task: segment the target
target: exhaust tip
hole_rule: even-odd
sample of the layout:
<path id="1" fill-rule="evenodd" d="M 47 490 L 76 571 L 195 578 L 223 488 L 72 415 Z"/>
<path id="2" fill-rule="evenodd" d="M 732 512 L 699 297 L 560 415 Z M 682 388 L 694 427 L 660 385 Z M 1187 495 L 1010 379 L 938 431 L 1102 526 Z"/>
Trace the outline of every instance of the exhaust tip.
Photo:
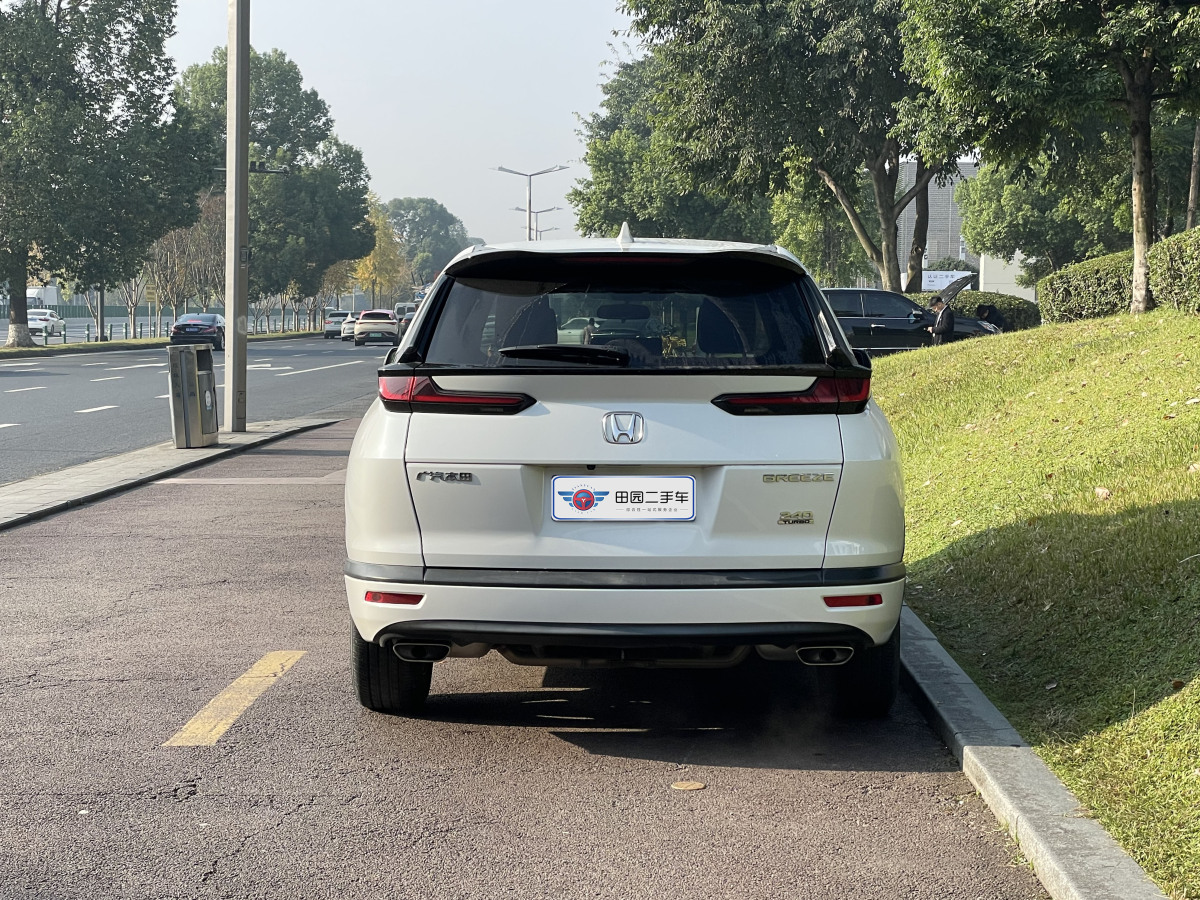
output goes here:
<path id="1" fill-rule="evenodd" d="M 402 660 L 409 662 L 438 662 L 447 658 L 451 647 L 447 644 L 410 643 L 394 642 L 390 646 L 395 655 Z"/>
<path id="2" fill-rule="evenodd" d="M 854 651 L 852 647 L 846 646 L 811 646 L 799 648 L 796 652 L 798 657 L 804 664 L 812 666 L 833 666 L 845 664 L 853 655 Z"/>

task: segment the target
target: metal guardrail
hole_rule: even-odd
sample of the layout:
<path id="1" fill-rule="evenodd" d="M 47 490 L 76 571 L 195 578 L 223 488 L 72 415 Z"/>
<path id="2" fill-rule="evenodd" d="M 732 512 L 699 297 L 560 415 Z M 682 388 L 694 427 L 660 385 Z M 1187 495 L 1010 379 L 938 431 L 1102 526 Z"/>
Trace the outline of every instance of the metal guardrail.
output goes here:
<path id="1" fill-rule="evenodd" d="M 137 322 L 132 330 L 126 315 L 110 320 L 106 320 L 105 327 L 106 340 L 118 340 L 169 337 L 174 320 L 163 318 L 160 331 L 155 320 Z M 98 334 L 94 321 L 88 316 L 86 321 L 67 321 L 64 332 L 60 334 L 33 337 L 35 342 L 43 345 L 94 342 L 98 340 Z M 278 316 L 268 320 L 250 321 L 248 329 L 248 334 L 276 334 L 291 332 L 308 331 L 307 327 L 282 327 Z M 7 332 L 8 325 L 6 315 L 0 315 L 0 341 Z M 305 318 L 301 316 L 298 321 L 301 326 L 306 326 Z M 285 325 L 292 326 L 294 321 L 290 315 Z M 317 331 L 322 326 L 318 322 Z"/>

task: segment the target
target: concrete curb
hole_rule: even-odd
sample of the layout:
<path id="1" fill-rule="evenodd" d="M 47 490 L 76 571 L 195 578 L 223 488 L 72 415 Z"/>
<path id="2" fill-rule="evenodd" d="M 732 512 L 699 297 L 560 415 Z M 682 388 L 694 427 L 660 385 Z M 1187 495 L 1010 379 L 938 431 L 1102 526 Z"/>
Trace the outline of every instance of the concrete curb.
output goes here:
<path id="1" fill-rule="evenodd" d="M 1096 821 L 1088 817 L 1075 796 L 1066 788 L 950 656 L 916 614 L 906 607 L 902 612 L 902 665 L 906 683 L 932 725 L 961 763 L 963 771 L 1033 865 L 1036 873 L 1053 900 L 1167 900 L 1145 873 Z"/>
<path id="2" fill-rule="evenodd" d="M 115 339 L 111 342 L 82 342 L 59 344 L 39 345 L 35 348 L 25 348 L 0 354 L 0 359 L 20 359 L 60 353 L 69 355 L 108 352 L 128 352 L 157 350 L 167 348 L 170 340 L 163 338 L 146 339 L 146 343 L 129 346 L 134 339 Z M 252 343 L 323 337 L 323 332 L 301 332 L 296 333 L 248 335 L 248 341 Z"/>
<path id="3" fill-rule="evenodd" d="M 336 423 L 339 419 L 306 418 L 249 424 L 245 433 L 220 432 L 220 444 L 204 448 L 177 449 L 171 441 L 0 486 L 0 532 L 200 465 L 204 463 L 274 441 L 283 437 Z"/>

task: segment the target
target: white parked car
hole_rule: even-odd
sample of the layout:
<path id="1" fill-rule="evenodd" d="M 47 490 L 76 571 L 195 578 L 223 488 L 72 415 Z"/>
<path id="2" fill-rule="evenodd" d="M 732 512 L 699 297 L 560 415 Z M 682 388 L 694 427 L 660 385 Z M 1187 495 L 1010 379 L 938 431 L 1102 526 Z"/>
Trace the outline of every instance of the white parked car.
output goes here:
<path id="1" fill-rule="evenodd" d="M 29 331 L 32 335 L 47 336 L 62 335 L 65 331 L 65 320 L 60 317 L 57 312 L 47 309 L 27 309 Z"/>
<path id="2" fill-rule="evenodd" d="M 799 261 L 780 248 L 728 243 L 630 238 L 626 229 L 620 238 L 470 247 L 449 264 L 399 348 L 379 371 L 379 395 L 357 431 L 347 470 L 345 580 L 352 623 L 352 662 L 358 697 L 369 709 L 406 715 L 420 710 L 429 693 L 432 664 L 447 657 L 476 658 L 494 649 L 513 663 L 541 666 L 734 666 L 750 655 L 823 667 L 843 708 L 861 714 L 884 715 L 896 695 L 899 669 L 899 616 L 904 594 L 904 511 L 900 463 L 894 434 L 870 395 L 871 362 L 851 348 L 825 298 Z M 557 323 L 601 315 L 623 310 L 626 327 L 599 333 L 600 344 L 563 340 Z"/>
<path id="3" fill-rule="evenodd" d="M 343 324 L 350 313 L 344 310 L 326 309 L 324 315 L 324 326 L 323 331 L 324 339 L 340 338 L 342 335 Z"/>

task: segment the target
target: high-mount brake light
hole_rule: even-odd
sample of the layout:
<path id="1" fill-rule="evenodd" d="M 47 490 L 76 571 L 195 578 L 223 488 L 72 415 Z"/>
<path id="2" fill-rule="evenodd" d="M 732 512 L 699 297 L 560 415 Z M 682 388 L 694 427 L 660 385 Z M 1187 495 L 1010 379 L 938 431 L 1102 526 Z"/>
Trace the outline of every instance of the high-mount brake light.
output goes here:
<path id="1" fill-rule="evenodd" d="M 521 412 L 537 402 L 528 395 L 520 393 L 464 392 L 442 390 L 429 376 L 395 375 L 380 374 L 379 379 L 379 394 L 385 407 L 390 411 L 403 412 L 422 412 L 462 414 L 509 415 Z"/>
<path id="2" fill-rule="evenodd" d="M 764 415 L 849 414 L 863 412 L 870 398 L 870 377 L 818 377 L 805 391 L 791 392 L 740 394 L 724 394 L 713 399 L 711 403 L 730 414 L 747 416 Z"/>
<path id="3" fill-rule="evenodd" d="M 881 594 L 829 596 L 823 598 L 824 604 L 830 608 L 849 608 L 879 606 L 884 603 Z"/>

